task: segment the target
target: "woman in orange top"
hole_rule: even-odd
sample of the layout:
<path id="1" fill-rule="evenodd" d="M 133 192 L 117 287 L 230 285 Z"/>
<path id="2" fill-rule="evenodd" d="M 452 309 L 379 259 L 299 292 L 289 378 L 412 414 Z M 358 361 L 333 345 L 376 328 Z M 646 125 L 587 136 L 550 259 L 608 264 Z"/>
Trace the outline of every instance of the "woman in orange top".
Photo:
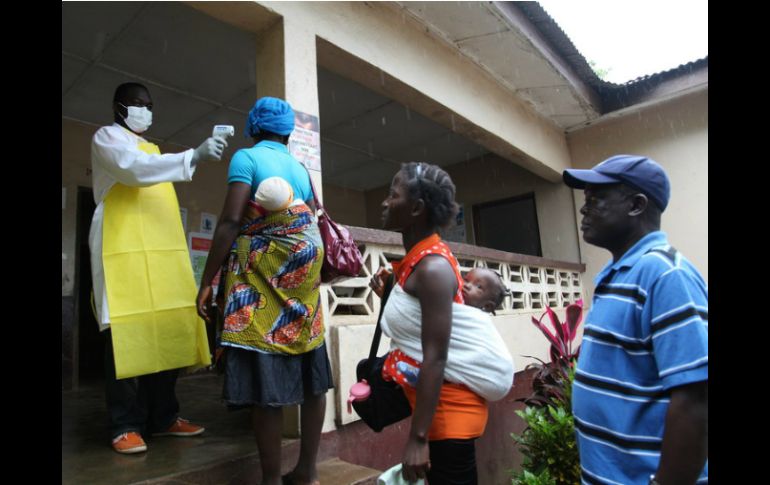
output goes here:
<path id="1" fill-rule="evenodd" d="M 456 259 L 437 233 L 440 228 L 448 225 L 455 217 L 458 207 L 455 201 L 455 186 L 446 172 L 434 165 L 413 162 L 404 165 L 394 178 L 388 196 L 383 202 L 383 228 L 401 233 L 407 255 L 399 262 L 393 263 L 397 284 L 389 298 L 414 298 L 418 300 L 421 312 L 419 329 L 399 328 L 399 318 L 388 319 L 388 325 L 383 324 L 383 330 L 392 340 L 392 348 L 383 370 L 383 377 L 401 384 L 413 410 L 410 432 L 402 458 L 404 479 L 411 481 L 426 477 L 430 485 L 455 484 L 476 484 L 475 439 L 483 434 L 488 414 L 487 402 L 465 386 L 445 381 L 444 376 L 452 324 L 452 302 L 463 303 L 462 288 L 463 282 Z M 399 337 L 420 339 L 422 355 L 408 355 L 398 345 Z M 407 382 L 401 368 L 420 367 L 419 377 L 414 387 Z M 373 278 L 372 287 L 376 290 L 383 284 L 383 272 Z M 387 317 L 389 304 L 384 311 L 383 322 Z"/>

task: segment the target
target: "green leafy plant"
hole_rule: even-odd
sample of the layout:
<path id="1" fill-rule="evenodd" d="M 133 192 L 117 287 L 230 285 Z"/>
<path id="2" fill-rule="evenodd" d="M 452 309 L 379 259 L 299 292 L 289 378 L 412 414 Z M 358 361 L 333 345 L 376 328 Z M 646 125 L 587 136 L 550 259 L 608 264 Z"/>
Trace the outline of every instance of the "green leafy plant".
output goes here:
<path id="1" fill-rule="evenodd" d="M 513 439 L 519 444 L 524 459 L 521 472 L 515 473 L 512 481 L 513 485 L 571 485 L 580 483 L 580 468 L 571 407 L 572 384 L 575 372 L 575 365 L 580 347 L 572 348 L 582 316 L 582 299 L 566 308 L 566 320 L 562 323 L 550 307 L 539 319 L 533 317 L 532 321 L 543 333 L 551 344 L 550 352 L 551 362 L 546 363 L 540 359 L 535 358 L 539 363 L 530 364 L 527 368 L 537 368 L 533 380 L 533 393 L 529 396 L 518 400 L 528 405 L 523 411 L 516 411 L 517 415 L 523 419 L 527 426 L 521 435 L 512 434 Z"/>
<path id="2" fill-rule="evenodd" d="M 580 483 L 580 467 L 577 446 L 574 434 L 574 423 L 572 414 L 562 407 L 528 407 L 523 411 L 515 411 L 526 422 L 527 427 L 521 435 L 512 434 L 513 439 L 521 446 L 524 457 L 522 473 L 513 476 L 512 485 L 531 484 L 550 484 L 555 485 Z"/>
<path id="3" fill-rule="evenodd" d="M 547 469 L 540 474 L 536 475 L 528 471 L 524 471 L 521 478 L 512 480 L 512 485 L 556 485 L 556 483 L 550 475 Z"/>

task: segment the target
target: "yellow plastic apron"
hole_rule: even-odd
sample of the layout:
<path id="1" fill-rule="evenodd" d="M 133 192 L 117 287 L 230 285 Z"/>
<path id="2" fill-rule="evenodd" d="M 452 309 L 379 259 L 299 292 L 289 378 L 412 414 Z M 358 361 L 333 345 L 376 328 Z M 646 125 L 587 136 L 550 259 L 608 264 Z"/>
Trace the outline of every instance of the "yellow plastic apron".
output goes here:
<path id="1" fill-rule="evenodd" d="M 116 182 L 104 201 L 103 261 L 117 379 L 126 378 L 177 368 L 192 367 L 197 368 L 211 364 L 205 324 L 197 314 L 194 302 L 197 292 L 179 210 L 178 201 L 172 183 L 161 183 L 147 187 L 130 187 Z M 158 146 L 147 142 L 138 144 L 141 150 L 149 154 L 160 154 Z"/>

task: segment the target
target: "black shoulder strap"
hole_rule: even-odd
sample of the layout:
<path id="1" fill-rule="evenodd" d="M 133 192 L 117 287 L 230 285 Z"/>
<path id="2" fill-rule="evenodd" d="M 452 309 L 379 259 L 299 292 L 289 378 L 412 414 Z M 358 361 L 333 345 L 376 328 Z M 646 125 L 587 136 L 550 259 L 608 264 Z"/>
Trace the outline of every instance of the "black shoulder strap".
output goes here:
<path id="1" fill-rule="evenodd" d="M 392 272 L 386 280 L 384 284 L 384 289 L 378 318 L 370 350 L 369 356 L 370 362 L 376 357 L 377 349 L 378 351 L 382 331 L 380 323 L 387 300 L 388 299 L 394 284 L 394 276 Z"/>

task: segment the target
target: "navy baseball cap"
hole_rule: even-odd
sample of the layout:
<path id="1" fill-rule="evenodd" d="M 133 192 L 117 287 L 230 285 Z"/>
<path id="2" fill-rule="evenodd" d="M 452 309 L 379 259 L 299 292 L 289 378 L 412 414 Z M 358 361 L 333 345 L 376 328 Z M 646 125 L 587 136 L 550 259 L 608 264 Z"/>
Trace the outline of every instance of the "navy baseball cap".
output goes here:
<path id="1" fill-rule="evenodd" d="M 670 196 L 670 182 L 663 168 L 655 161 L 646 157 L 634 155 L 615 155 L 603 161 L 591 169 L 568 169 L 563 172 L 563 180 L 567 186 L 578 189 L 584 189 L 587 184 L 601 185 L 622 183 L 632 187 L 643 193 L 655 203 L 663 212 L 667 206 Z"/>

